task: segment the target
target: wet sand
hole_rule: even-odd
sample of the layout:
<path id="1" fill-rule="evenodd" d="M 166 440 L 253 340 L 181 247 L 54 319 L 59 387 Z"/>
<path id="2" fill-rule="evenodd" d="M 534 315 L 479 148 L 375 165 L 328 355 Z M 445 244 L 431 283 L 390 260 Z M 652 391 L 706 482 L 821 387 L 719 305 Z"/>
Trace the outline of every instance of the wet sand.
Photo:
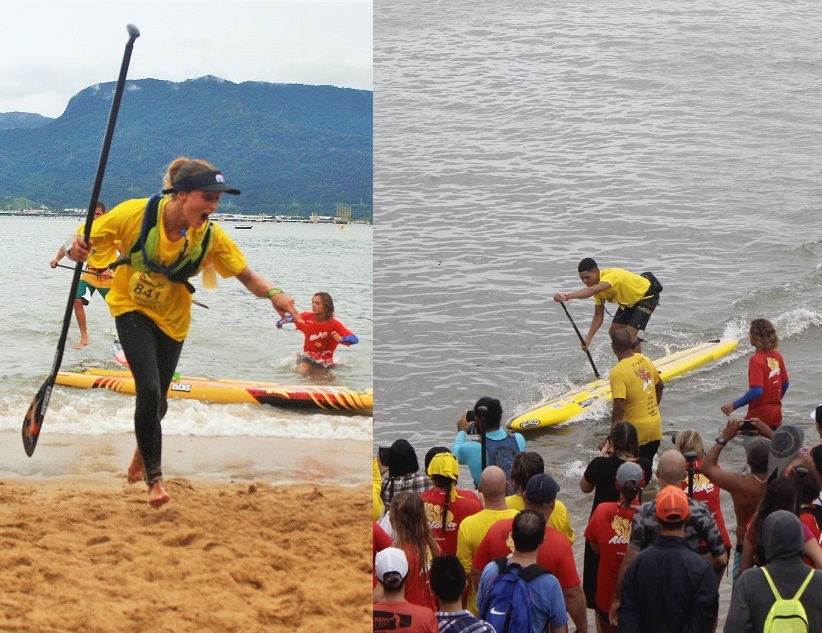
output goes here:
<path id="1" fill-rule="evenodd" d="M 125 469 L 133 453 L 134 439 L 126 436 L 42 436 L 32 459 L 24 455 L 18 434 L 0 433 L 0 450 L 4 456 L 0 469 L 0 631 L 75 632 L 100 633 L 150 631 L 168 632 L 367 631 L 371 620 L 370 443 L 280 440 L 272 438 L 165 438 L 164 467 L 171 501 L 159 510 L 146 505 L 146 485 L 125 483 Z"/>

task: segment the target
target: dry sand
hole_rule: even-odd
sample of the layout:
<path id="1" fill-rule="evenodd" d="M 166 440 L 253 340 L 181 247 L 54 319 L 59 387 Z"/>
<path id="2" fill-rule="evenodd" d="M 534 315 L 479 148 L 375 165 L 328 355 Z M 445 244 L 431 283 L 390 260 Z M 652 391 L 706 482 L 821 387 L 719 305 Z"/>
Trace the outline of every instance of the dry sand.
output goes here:
<path id="1" fill-rule="evenodd" d="M 301 441 L 259 438 L 165 438 L 164 465 L 171 502 L 158 510 L 146 505 L 146 486 L 125 484 L 125 470 L 134 446 L 133 437 L 41 437 L 33 459 L 24 455 L 18 434 L 0 433 L 0 560 L 0 631 L 30 632 L 162 632 L 363 631 L 371 628 L 370 442 Z"/>

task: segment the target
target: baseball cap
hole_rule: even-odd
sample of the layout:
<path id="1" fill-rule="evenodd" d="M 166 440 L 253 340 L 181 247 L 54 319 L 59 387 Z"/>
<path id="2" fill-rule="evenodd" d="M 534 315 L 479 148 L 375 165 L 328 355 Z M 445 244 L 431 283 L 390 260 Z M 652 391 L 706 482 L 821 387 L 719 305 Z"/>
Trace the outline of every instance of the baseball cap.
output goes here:
<path id="1" fill-rule="evenodd" d="M 386 574 L 393 572 L 399 573 L 404 579 L 408 572 L 408 562 L 404 551 L 398 548 L 390 547 L 382 550 L 377 553 L 375 559 L 375 573 L 378 579 L 383 582 Z"/>
<path id="2" fill-rule="evenodd" d="M 771 443 L 768 439 L 761 437 L 756 437 L 749 442 L 746 447 L 746 455 L 747 461 L 759 471 L 766 471 L 768 467 Z"/>
<path id="3" fill-rule="evenodd" d="M 528 501 L 535 504 L 547 505 L 551 503 L 555 500 L 560 488 L 552 476 L 546 473 L 533 475 L 527 482 L 524 498 Z"/>
<path id="4" fill-rule="evenodd" d="M 804 440 L 804 433 L 801 428 L 791 425 L 781 425 L 775 432 L 771 440 L 767 477 L 769 480 L 774 476 L 779 477 L 783 475 L 786 469 L 800 451 Z"/>
<path id="5" fill-rule="evenodd" d="M 816 422 L 822 423 L 822 402 L 810 413 L 810 419 Z"/>
<path id="6" fill-rule="evenodd" d="M 633 481 L 640 487 L 644 486 L 644 473 L 640 465 L 635 462 L 628 461 L 620 465 L 616 473 L 616 484 L 619 489 L 625 486 L 628 481 Z"/>
<path id="7" fill-rule="evenodd" d="M 668 485 L 659 492 L 655 500 L 656 506 L 656 514 L 659 519 L 666 522 L 676 522 L 685 520 L 690 516 L 690 512 L 687 495 L 681 488 L 672 485 Z"/>

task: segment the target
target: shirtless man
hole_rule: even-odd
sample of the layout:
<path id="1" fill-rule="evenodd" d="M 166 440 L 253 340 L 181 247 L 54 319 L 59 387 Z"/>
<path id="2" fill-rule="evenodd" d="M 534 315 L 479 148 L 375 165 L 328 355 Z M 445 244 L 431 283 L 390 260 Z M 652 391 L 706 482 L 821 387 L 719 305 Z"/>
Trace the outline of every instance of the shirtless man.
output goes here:
<path id="1" fill-rule="evenodd" d="M 614 303 L 619 305 L 609 330 L 609 335 L 619 329 L 627 329 L 631 335 L 632 347 L 641 354 L 641 341 L 638 337 L 639 331 L 644 330 L 651 315 L 659 303 L 659 294 L 663 288 L 653 276 L 648 277 L 617 268 L 600 269 L 592 258 L 585 258 L 577 265 L 580 278 L 587 287 L 567 293 L 556 293 L 552 298 L 557 302 L 594 297 L 595 306 L 594 315 L 587 335 L 582 346 L 584 350 L 588 349 L 594 336 L 604 321 L 604 302 Z"/>
<path id="2" fill-rule="evenodd" d="M 746 459 L 751 472 L 746 474 L 731 472 L 721 469 L 718 465 L 719 455 L 727 443 L 738 435 L 743 422 L 737 419 L 729 419 L 721 434 L 703 459 L 701 470 L 706 477 L 721 489 L 730 492 L 737 522 L 736 531 L 736 544 L 732 577 L 735 584 L 739 573 L 739 566 L 744 538 L 747 524 L 755 511 L 764 493 L 767 483 L 768 460 L 770 449 L 770 441 L 762 437 L 755 438 L 746 446 Z M 757 419 L 755 423 L 766 426 Z"/>

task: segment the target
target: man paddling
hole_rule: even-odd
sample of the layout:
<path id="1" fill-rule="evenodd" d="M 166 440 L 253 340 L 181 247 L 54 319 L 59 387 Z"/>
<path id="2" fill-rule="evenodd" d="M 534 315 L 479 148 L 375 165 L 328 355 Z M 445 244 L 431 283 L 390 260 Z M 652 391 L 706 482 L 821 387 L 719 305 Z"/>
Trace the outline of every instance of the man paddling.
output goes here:
<path id="1" fill-rule="evenodd" d="M 595 304 L 594 315 L 587 335 L 582 346 L 586 352 L 595 334 L 604 322 L 604 302 L 615 303 L 619 305 L 609 330 L 609 335 L 619 329 L 627 329 L 631 335 L 632 347 L 641 353 L 641 342 L 639 332 L 644 330 L 652 313 L 657 307 L 662 286 L 652 273 L 636 274 L 620 268 L 599 269 L 593 258 L 585 258 L 577 265 L 580 278 L 587 287 L 567 293 L 557 292 L 553 298 L 556 302 L 593 297 Z"/>

